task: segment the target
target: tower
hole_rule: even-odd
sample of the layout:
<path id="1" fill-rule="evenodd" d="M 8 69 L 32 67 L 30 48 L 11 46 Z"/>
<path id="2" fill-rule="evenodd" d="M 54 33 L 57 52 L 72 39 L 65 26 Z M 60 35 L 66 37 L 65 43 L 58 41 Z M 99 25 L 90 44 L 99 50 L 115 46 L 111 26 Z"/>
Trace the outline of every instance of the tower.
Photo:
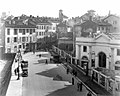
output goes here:
<path id="1" fill-rule="evenodd" d="M 63 20 L 63 12 L 62 14 L 63 10 L 59 10 L 59 19 L 61 23 Z"/>

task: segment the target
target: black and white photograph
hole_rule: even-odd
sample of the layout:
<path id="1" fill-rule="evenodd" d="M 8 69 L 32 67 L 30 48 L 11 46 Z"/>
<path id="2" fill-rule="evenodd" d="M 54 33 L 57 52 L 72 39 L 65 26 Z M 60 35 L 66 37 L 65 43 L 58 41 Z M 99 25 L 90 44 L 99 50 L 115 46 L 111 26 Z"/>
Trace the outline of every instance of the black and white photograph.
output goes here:
<path id="1" fill-rule="evenodd" d="M 0 3 L 0 96 L 120 96 L 120 0 L 1 0 Z"/>

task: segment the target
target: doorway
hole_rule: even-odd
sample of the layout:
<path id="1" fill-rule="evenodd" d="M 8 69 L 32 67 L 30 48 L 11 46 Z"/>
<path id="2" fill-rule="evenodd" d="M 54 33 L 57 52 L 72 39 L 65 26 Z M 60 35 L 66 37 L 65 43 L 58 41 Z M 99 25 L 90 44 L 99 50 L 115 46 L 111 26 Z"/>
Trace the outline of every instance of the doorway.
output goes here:
<path id="1" fill-rule="evenodd" d="M 100 52 L 98 55 L 99 61 L 98 60 L 99 66 L 100 67 L 106 68 L 106 54 L 104 52 Z"/>

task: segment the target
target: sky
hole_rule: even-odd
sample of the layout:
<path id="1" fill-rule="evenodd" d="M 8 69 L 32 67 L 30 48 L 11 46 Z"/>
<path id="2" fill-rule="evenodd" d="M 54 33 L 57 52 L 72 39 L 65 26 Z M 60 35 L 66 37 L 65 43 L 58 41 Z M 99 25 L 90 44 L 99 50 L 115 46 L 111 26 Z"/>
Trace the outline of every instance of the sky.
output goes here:
<path id="1" fill-rule="evenodd" d="M 10 14 L 11 15 L 15 16 L 19 16 L 23 14 L 27 15 L 40 16 L 54 17 L 58 17 L 59 13 L 60 8 L 61 9 L 63 10 L 63 14 L 69 17 L 69 18 L 74 17 L 80 16 L 87 12 L 89 10 L 93 10 L 97 11 L 94 13 L 103 16 L 108 15 L 110 9 L 111 14 L 115 14 L 120 16 L 120 1 L 118 0 L 2 0 L 0 3 L 0 14 L 2 14 L 2 12 L 6 12 Z"/>

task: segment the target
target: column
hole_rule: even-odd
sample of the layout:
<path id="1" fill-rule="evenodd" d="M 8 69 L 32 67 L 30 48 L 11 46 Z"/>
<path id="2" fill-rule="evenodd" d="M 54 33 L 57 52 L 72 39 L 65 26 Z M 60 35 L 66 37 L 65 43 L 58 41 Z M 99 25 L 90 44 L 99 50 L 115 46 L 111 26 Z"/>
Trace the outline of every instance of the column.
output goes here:
<path id="1" fill-rule="evenodd" d="M 106 68 L 109 69 L 109 56 L 107 56 L 106 59 Z"/>
<path id="2" fill-rule="evenodd" d="M 111 65 L 110 65 L 112 70 L 114 70 L 114 48 L 111 48 Z"/>
<path id="3" fill-rule="evenodd" d="M 78 49 L 79 47 L 79 56 L 78 57 L 80 58 L 78 58 L 80 62 L 80 67 L 81 65 L 81 45 L 79 45 Z"/>
<path id="4" fill-rule="evenodd" d="M 98 55 L 97 57 L 95 53 L 95 68 L 99 66 L 98 63 L 98 59 L 99 61 Z"/>
<path id="5" fill-rule="evenodd" d="M 76 58 L 79 59 L 79 45 L 76 45 Z"/>
<path id="6" fill-rule="evenodd" d="M 89 46 L 89 63 L 88 67 L 91 68 L 91 64 L 92 54 L 92 46 Z"/>
<path id="7" fill-rule="evenodd" d="M 91 65 L 92 61 L 91 63 L 92 57 L 92 46 L 89 46 L 89 58 L 88 69 L 90 76 L 91 74 Z"/>

